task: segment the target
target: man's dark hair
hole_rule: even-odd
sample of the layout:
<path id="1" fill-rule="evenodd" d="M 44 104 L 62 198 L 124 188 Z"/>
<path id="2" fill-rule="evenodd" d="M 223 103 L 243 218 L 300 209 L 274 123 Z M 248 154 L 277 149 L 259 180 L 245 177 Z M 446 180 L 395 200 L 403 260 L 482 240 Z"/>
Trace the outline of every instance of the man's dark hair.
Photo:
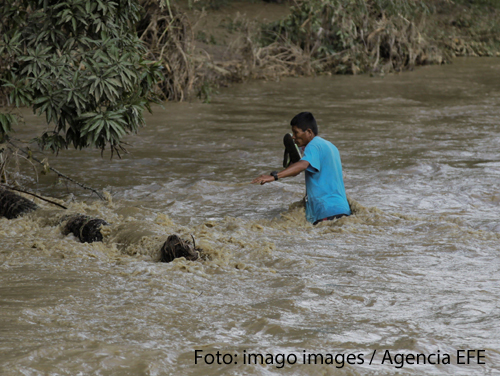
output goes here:
<path id="1" fill-rule="evenodd" d="M 295 126 L 302 130 L 304 133 L 307 129 L 311 129 L 315 136 L 318 135 L 318 127 L 315 119 L 311 112 L 302 112 L 298 114 L 292 119 L 290 124 L 292 127 Z"/>

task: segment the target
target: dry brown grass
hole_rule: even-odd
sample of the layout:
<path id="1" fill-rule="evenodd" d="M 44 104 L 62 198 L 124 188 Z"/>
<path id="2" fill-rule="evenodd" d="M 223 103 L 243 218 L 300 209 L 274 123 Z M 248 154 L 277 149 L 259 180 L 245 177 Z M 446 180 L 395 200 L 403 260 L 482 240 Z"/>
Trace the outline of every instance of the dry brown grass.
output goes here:
<path id="1" fill-rule="evenodd" d="M 192 57 L 194 49 L 193 42 L 194 38 L 191 25 L 186 15 L 174 6 L 161 8 L 157 0 L 140 0 L 145 13 L 138 27 L 139 38 L 146 43 L 148 50 L 148 59 L 161 62 L 164 67 L 165 80 L 159 85 L 164 99 L 180 101 L 186 98 L 193 89 L 196 79 L 196 67 Z"/>

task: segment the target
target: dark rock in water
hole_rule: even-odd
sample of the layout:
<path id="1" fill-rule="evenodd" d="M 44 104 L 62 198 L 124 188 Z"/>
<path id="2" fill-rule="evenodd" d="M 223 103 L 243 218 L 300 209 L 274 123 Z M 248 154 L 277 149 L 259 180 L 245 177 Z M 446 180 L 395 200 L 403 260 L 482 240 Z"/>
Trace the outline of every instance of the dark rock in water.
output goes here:
<path id="1" fill-rule="evenodd" d="M 198 252 L 202 251 L 194 246 L 190 241 L 181 239 L 179 236 L 174 234 L 175 235 L 170 235 L 163 245 L 160 250 L 160 261 L 168 263 L 172 261 L 176 258 L 184 257 L 188 260 L 192 261 L 196 260 L 200 257 Z M 194 244 L 194 238 L 193 241 Z"/>
<path id="2" fill-rule="evenodd" d="M 17 194 L 5 189 L 0 188 L 0 216 L 4 216 L 8 219 L 13 219 L 18 217 L 22 215 L 33 211 L 39 208 L 37 205 L 31 201 Z"/>
<path id="3" fill-rule="evenodd" d="M 79 214 L 77 215 L 64 218 L 67 222 L 63 230 L 64 235 L 71 233 L 79 239 L 83 243 L 90 243 L 103 240 L 103 236 L 100 230 L 102 225 L 108 225 L 108 223 L 102 219 L 89 217 L 89 216 Z"/>

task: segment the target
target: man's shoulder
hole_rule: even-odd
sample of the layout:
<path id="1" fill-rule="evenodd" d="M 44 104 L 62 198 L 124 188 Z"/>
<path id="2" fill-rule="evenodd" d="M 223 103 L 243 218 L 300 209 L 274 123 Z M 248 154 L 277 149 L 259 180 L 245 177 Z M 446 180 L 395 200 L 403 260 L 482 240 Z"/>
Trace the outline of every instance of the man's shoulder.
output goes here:
<path id="1" fill-rule="evenodd" d="M 336 149 L 335 145 L 329 141 L 319 136 L 315 136 L 311 141 L 310 144 L 312 144 L 311 146 L 317 147 L 318 149 L 327 148 L 331 148 Z"/>
<path id="2" fill-rule="evenodd" d="M 315 136 L 309 143 L 307 146 L 317 147 L 325 144 L 326 140 L 325 140 L 319 136 Z"/>

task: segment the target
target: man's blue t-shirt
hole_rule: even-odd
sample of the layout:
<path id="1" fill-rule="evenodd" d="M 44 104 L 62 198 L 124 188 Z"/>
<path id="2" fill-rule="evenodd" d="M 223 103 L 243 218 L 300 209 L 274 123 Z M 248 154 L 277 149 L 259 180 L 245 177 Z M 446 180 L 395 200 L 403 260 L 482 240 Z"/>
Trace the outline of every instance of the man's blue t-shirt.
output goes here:
<path id="1" fill-rule="evenodd" d="M 304 151 L 304 155 L 301 160 L 307 161 L 310 164 L 305 171 L 306 189 L 307 193 L 306 212 L 306 219 L 312 223 L 328 217 L 343 214 L 350 215 L 351 213 L 349 205 L 347 201 L 343 179 L 341 162 L 338 149 L 330 142 L 325 140 L 316 135 L 307 145 Z"/>

